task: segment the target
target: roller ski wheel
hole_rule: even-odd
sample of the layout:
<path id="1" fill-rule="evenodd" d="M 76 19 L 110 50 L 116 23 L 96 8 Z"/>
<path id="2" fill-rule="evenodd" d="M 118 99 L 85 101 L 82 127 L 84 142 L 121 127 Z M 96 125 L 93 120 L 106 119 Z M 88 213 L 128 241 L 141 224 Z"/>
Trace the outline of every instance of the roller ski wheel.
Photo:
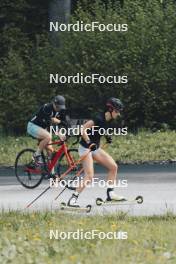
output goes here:
<path id="1" fill-rule="evenodd" d="M 137 196 L 135 199 L 138 204 L 142 204 L 143 202 L 143 197 L 141 196 Z"/>
<path id="2" fill-rule="evenodd" d="M 97 198 L 96 201 L 96 205 L 99 206 L 104 205 L 102 204 L 106 205 L 110 205 L 122 203 L 128 201 L 127 199 L 122 199 L 118 201 L 114 200 L 104 200 L 101 198 Z"/>
<path id="3" fill-rule="evenodd" d="M 103 199 L 99 198 L 96 199 L 96 204 L 97 206 L 101 206 L 103 203 L 104 205 L 104 203 Z"/>
<path id="4" fill-rule="evenodd" d="M 86 207 L 74 206 L 68 206 L 66 203 L 62 202 L 60 208 L 62 210 L 69 211 L 73 211 L 84 212 L 89 213 L 91 211 L 92 207 L 91 205 L 87 205 Z"/>
<path id="5" fill-rule="evenodd" d="M 104 200 L 101 198 L 97 198 L 96 200 L 96 204 L 97 206 L 106 205 L 119 205 L 132 204 L 139 203 L 137 204 L 142 204 L 143 202 L 143 198 L 142 196 L 138 196 L 134 199 L 124 199 L 117 201 L 113 200 L 107 201 L 109 200 Z"/>

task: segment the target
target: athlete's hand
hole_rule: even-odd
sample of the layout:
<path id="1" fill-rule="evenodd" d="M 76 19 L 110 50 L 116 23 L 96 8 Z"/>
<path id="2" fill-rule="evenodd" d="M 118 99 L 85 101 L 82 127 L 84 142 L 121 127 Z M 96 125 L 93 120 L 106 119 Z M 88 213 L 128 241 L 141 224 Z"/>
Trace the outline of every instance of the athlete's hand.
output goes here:
<path id="1" fill-rule="evenodd" d="M 106 142 L 109 144 L 113 143 L 112 142 L 112 137 L 110 136 L 106 136 Z"/>
<path id="2" fill-rule="evenodd" d="M 90 142 L 89 144 L 89 148 L 91 151 L 95 151 L 97 149 L 97 145 L 94 143 Z"/>
<path id="3" fill-rule="evenodd" d="M 57 119 L 59 118 L 54 117 L 52 118 L 51 119 L 52 123 L 57 125 L 61 123 L 61 120 Z"/>

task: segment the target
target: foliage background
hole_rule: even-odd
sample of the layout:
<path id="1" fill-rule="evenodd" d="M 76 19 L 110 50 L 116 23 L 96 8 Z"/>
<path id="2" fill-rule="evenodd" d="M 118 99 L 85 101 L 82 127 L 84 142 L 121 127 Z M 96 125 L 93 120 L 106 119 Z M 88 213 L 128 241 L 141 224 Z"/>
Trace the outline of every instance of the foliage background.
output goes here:
<path id="1" fill-rule="evenodd" d="M 175 106 L 176 92 L 176 79 L 175 75 L 176 67 L 176 6 L 175 1 L 161 1 L 157 0 L 141 1 L 137 0 L 115 1 L 72 1 L 73 7 L 70 23 L 81 19 L 86 23 L 93 21 L 99 21 L 103 23 L 127 23 L 129 29 L 127 33 L 85 32 L 54 33 L 59 40 L 59 45 L 54 45 L 48 29 L 49 24 L 48 11 L 50 0 L 37 1 L 31 0 L 3 0 L 0 4 L 0 110 L 0 126 L 4 133 L 21 134 L 25 132 L 25 127 L 28 120 L 38 108 L 42 104 L 50 100 L 56 94 L 64 94 L 67 99 L 67 104 L 71 111 L 71 117 L 88 117 L 93 110 L 103 109 L 104 102 L 107 97 L 114 96 L 121 98 L 125 105 L 125 110 L 123 118 L 125 124 L 133 131 L 141 127 L 156 129 L 162 127 L 176 129 L 176 110 Z M 95 85 L 61 84 L 54 85 L 49 84 L 49 73 L 58 73 L 62 75 L 73 75 L 80 71 L 85 74 L 98 73 L 105 75 L 128 75 L 129 84 L 121 85 L 93 84 Z"/>

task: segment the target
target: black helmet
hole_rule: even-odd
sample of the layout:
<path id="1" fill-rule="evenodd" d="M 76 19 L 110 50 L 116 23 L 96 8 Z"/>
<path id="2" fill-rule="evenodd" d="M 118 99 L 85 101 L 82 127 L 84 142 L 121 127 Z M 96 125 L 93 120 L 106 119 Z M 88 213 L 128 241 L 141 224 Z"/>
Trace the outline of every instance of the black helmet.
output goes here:
<path id="1" fill-rule="evenodd" d="M 53 102 L 58 106 L 59 106 L 60 110 L 65 110 L 66 109 L 65 102 L 65 98 L 63 96 L 59 95 L 58 95 L 54 98 Z"/>
<path id="2" fill-rule="evenodd" d="M 107 108 L 108 106 L 108 111 L 112 112 L 114 109 L 118 110 L 120 112 L 123 110 L 124 106 L 120 99 L 112 97 L 108 99 L 106 103 Z"/>

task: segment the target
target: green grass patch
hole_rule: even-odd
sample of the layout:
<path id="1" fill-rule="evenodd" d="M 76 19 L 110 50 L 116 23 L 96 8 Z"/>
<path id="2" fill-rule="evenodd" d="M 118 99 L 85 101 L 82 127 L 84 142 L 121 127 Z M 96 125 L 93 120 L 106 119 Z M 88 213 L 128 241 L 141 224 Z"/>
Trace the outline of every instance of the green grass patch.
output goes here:
<path id="1" fill-rule="evenodd" d="M 142 131 L 135 135 L 130 133 L 126 136 L 122 136 L 114 137 L 113 144 L 108 146 L 107 151 L 112 155 L 114 159 L 120 162 L 125 162 L 129 163 L 134 161 L 136 162 L 153 161 L 172 160 L 176 160 L 176 133 L 173 131 L 162 132 L 158 132 L 152 133 L 148 131 Z"/>
<path id="2" fill-rule="evenodd" d="M 124 163 L 137 162 L 151 161 L 155 160 L 158 161 L 167 160 L 171 160 L 176 159 L 176 133 L 173 131 L 161 132 L 157 132 L 153 133 L 146 131 L 142 131 L 135 135 L 130 133 L 126 136 L 117 136 L 113 138 L 113 143 L 106 148 L 106 151 L 112 155 L 114 159 Z M 20 151 L 24 148 L 36 148 L 37 141 L 29 137 L 17 137 L 19 138 L 11 137 L 0 137 L 0 164 L 13 165 L 17 154 Z M 71 145 L 71 143 L 68 144 Z"/>
<path id="3" fill-rule="evenodd" d="M 37 141 L 29 137 L 13 137 L 10 136 L 6 137 L 1 137 L 0 140 L 0 164 L 7 165 L 14 165 L 16 156 L 17 156 L 18 152 L 25 148 L 34 148 L 35 150 L 37 143 Z"/>
<path id="4" fill-rule="evenodd" d="M 73 215 L 56 212 L 37 212 L 24 214 L 17 212 L 10 212 L 0 214 L 0 263 L 11 263 L 15 264 L 32 263 L 59 263 L 63 264 L 68 263 L 82 264 L 116 263 L 148 263 L 146 264 L 176 263 L 176 238 L 175 234 L 176 226 L 176 216 L 169 214 L 161 217 L 157 216 L 149 217 L 130 217 L 124 213 L 120 213 L 107 216 L 96 215 L 96 216 Z M 97 238 L 88 240 L 72 240 L 50 239 L 49 234 L 50 230 L 58 230 L 58 232 L 72 232 L 79 229 L 83 232 L 94 230 L 101 232 L 117 232 L 121 231 L 129 233 L 127 240 L 102 240 Z"/>

